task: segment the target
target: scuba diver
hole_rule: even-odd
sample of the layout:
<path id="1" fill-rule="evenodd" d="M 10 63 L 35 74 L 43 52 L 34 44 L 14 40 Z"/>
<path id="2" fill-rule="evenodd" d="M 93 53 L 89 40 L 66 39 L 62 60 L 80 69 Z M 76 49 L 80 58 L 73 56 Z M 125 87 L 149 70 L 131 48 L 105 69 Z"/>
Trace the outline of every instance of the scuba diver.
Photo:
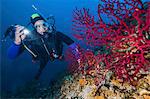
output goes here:
<path id="1" fill-rule="evenodd" d="M 29 51 L 32 56 L 33 62 L 38 61 L 40 62 L 40 66 L 38 71 L 36 75 L 35 74 L 35 79 L 38 80 L 43 70 L 47 64 L 48 60 L 53 61 L 56 59 L 62 60 L 63 58 L 62 52 L 63 48 L 63 43 L 67 44 L 72 50 L 72 51 L 77 57 L 78 53 L 78 47 L 71 38 L 62 33 L 58 31 L 56 31 L 55 27 L 48 24 L 48 23 L 43 16 L 42 17 L 39 13 L 35 13 L 31 15 L 31 23 L 34 29 L 29 36 L 26 34 L 25 29 L 26 27 L 19 25 L 13 25 L 10 30 L 14 32 L 14 37 L 12 45 L 8 48 L 8 58 L 13 59 L 14 59 L 22 53 L 25 49 Z M 31 39 L 29 40 L 25 40 L 29 38 Z M 12 28 L 13 26 L 13 30 Z M 9 30 L 8 32 L 10 32 Z"/>

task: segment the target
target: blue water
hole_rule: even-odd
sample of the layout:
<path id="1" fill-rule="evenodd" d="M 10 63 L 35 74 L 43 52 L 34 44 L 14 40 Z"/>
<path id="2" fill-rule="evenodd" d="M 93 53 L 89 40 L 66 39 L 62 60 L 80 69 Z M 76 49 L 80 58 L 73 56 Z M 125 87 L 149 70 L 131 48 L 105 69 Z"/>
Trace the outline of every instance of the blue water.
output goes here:
<path id="1" fill-rule="evenodd" d="M 72 36 L 73 32 L 71 29 L 72 25 L 72 14 L 75 7 L 81 8 L 83 7 L 90 8 L 92 14 L 96 15 L 97 8 L 98 2 L 100 0 L 1 0 L 1 18 L 0 23 L 1 21 L 0 30 L 0 35 L 2 36 L 5 30 L 6 30 L 9 25 L 17 23 L 18 24 L 22 25 L 26 25 L 30 20 L 30 15 L 35 12 L 31 6 L 34 4 L 41 12 L 45 16 L 54 15 L 54 16 L 56 20 L 56 26 L 57 30 L 58 30 L 69 36 L 73 39 L 75 40 L 76 39 Z M 32 64 L 31 59 L 29 53 L 25 51 L 24 53 L 14 60 L 13 61 L 8 59 L 7 56 L 7 48 L 10 46 L 11 42 L 9 39 L 7 42 L 2 42 L 0 43 L 1 51 L 1 57 L 0 61 L 1 67 L 1 87 L 2 91 L 16 90 L 15 89 L 17 86 L 22 85 L 26 82 L 32 80 L 39 67 L 38 68 L 38 64 Z M 41 77 L 40 82 L 44 84 L 48 84 L 50 80 L 56 77 L 60 72 L 65 70 L 67 67 L 67 63 L 65 62 L 56 61 L 52 63 L 49 62 L 43 72 Z M 142 0 L 145 1 L 149 1 L 147 0 Z M 66 50 L 67 46 L 65 46 Z"/>

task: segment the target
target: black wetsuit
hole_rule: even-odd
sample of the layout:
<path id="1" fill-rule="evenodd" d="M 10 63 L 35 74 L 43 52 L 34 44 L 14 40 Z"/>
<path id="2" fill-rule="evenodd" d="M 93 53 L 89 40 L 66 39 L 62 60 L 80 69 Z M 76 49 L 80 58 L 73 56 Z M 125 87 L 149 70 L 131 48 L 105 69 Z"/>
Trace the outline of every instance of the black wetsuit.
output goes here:
<path id="1" fill-rule="evenodd" d="M 34 77 L 37 79 L 39 78 L 42 71 L 46 65 L 49 60 L 51 60 L 51 61 L 55 59 L 52 55 L 54 52 L 57 56 L 58 54 L 58 58 L 62 56 L 63 47 L 63 43 L 67 43 L 65 44 L 70 45 L 74 43 L 74 41 L 72 39 L 60 32 L 56 31 L 52 33 L 44 33 L 44 35 L 40 35 L 40 34 L 33 31 L 32 34 L 33 34 L 31 38 L 33 38 L 29 41 L 25 41 L 24 43 L 27 47 L 28 46 L 31 51 L 36 55 L 38 56 L 36 57 L 35 58 L 32 54 L 34 60 L 36 61 L 36 60 L 40 61 L 40 68 L 36 76 Z M 16 51 L 18 51 L 15 57 L 15 54 L 13 57 L 13 55 L 11 56 L 10 54 L 10 56 L 15 58 L 17 56 L 22 53 L 25 48 L 23 45 L 23 44 L 21 44 L 19 50 Z M 18 46 L 16 45 L 12 45 L 9 49 L 8 53 L 10 51 L 14 51 L 13 47 Z M 48 52 L 45 50 L 48 49 Z M 46 45 L 46 49 L 45 47 Z"/>

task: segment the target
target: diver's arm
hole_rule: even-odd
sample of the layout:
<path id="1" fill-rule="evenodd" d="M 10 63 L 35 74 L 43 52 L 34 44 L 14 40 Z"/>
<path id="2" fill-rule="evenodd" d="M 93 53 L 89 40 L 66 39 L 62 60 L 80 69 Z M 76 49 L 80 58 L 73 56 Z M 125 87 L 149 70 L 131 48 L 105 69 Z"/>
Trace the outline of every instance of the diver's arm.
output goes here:
<path id="1" fill-rule="evenodd" d="M 60 32 L 58 32 L 59 38 L 63 40 L 63 42 L 64 42 L 68 45 L 70 45 L 74 43 L 74 42 L 71 38 L 64 34 Z"/>
<path id="2" fill-rule="evenodd" d="M 59 32 L 61 37 L 66 44 L 68 45 L 72 52 L 75 56 L 75 57 L 79 64 L 80 58 L 79 51 L 79 47 L 71 38 L 64 34 L 60 32 Z"/>
<path id="3" fill-rule="evenodd" d="M 69 50 L 70 48 L 73 55 L 74 55 L 79 64 L 80 64 L 80 58 L 79 51 L 79 47 L 71 38 L 64 34 L 60 32 L 58 32 L 59 36 L 59 38 L 63 40 L 63 42 L 64 42 L 69 46 Z"/>
<path id="4" fill-rule="evenodd" d="M 14 59 L 20 54 L 21 50 L 21 45 L 18 45 L 13 42 L 13 44 L 8 48 L 7 55 L 9 59 Z"/>
<path id="5" fill-rule="evenodd" d="M 23 32 L 24 31 L 20 31 L 25 27 L 18 25 L 16 25 L 15 28 L 15 38 L 13 43 L 8 49 L 7 54 L 8 58 L 13 59 L 14 59 L 22 52 L 23 52 L 24 49 L 21 43 L 22 41 L 23 40 L 24 40 L 26 36 Z"/>

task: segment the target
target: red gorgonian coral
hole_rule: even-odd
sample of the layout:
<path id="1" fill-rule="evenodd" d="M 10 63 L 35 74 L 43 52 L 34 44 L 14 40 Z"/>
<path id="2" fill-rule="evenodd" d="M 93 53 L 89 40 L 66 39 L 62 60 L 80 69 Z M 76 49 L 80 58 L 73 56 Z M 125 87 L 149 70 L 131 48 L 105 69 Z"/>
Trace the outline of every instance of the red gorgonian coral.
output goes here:
<path id="1" fill-rule="evenodd" d="M 106 53 L 99 53 L 96 55 L 88 56 L 91 58 L 87 59 L 86 63 L 88 63 L 88 61 L 94 60 L 94 62 L 87 65 L 99 64 L 97 63 L 103 62 L 104 65 L 106 70 L 113 70 L 117 77 L 117 78 L 122 79 L 122 80 L 131 82 L 137 80 L 141 71 L 145 71 L 149 69 L 150 65 L 150 3 L 148 2 L 144 3 L 144 4 L 139 0 L 126 0 L 122 1 L 116 0 L 101 0 L 99 5 L 98 6 L 97 17 L 96 17 L 91 14 L 90 15 L 90 10 L 85 8 L 81 9 L 75 9 L 73 17 L 73 29 L 76 33 L 77 32 L 74 36 L 79 39 L 85 41 L 85 43 L 93 48 L 101 46 L 106 46 L 106 49 L 111 49 L 110 54 Z M 85 52 L 81 54 L 84 54 L 84 58 L 87 57 L 85 53 L 87 52 Z M 107 19 L 109 21 L 104 21 Z M 102 18 L 105 16 L 105 19 Z M 81 61 L 82 59 L 83 57 L 81 57 Z"/>

